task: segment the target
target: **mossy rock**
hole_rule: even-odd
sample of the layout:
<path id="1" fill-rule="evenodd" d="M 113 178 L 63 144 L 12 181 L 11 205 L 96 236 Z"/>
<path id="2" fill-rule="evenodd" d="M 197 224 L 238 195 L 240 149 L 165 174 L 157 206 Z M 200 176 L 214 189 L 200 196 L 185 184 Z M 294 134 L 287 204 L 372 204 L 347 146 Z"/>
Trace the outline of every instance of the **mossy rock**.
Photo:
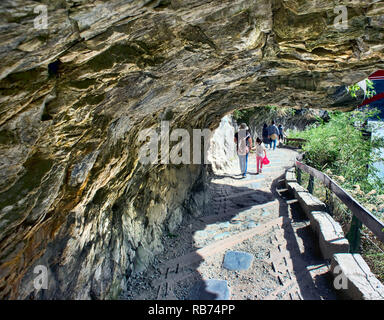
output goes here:
<path id="1" fill-rule="evenodd" d="M 18 141 L 17 137 L 15 133 L 9 130 L 8 130 L 5 129 L 0 131 L 0 145 L 10 145 L 14 144 Z"/>
<path id="2" fill-rule="evenodd" d="M 81 80 L 76 80 L 69 82 L 68 86 L 80 89 L 86 89 L 88 88 L 96 83 L 96 79 L 85 79 Z"/>
<path id="3" fill-rule="evenodd" d="M 128 44 L 117 44 L 111 47 L 102 53 L 91 59 L 88 63 L 94 71 L 100 71 L 112 68 L 115 63 L 132 63 L 136 64 L 141 68 L 142 68 L 148 65 L 151 66 L 162 63 L 165 59 L 157 56 L 153 56 L 148 47 L 142 42 L 137 44 L 136 43 Z"/>
<path id="4" fill-rule="evenodd" d="M 26 161 L 24 165 L 25 169 L 25 173 L 11 188 L 4 192 L 0 194 L 0 208 L 13 204 L 17 202 L 35 188 L 39 186 L 41 180 L 47 172 L 52 168 L 53 162 L 51 159 L 46 159 L 42 158 L 38 155 L 34 155 Z"/>

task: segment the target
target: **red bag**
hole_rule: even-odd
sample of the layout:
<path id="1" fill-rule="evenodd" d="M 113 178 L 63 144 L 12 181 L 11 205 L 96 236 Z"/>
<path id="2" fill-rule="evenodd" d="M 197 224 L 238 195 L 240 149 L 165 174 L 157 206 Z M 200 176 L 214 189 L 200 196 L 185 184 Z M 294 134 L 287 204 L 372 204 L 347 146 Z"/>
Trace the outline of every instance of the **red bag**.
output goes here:
<path id="1" fill-rule="evenodd" d="M 268 165 L 270 163 L 269 159 L 265 156 L 263 159 L 263 163 L 264 165 Z"/>

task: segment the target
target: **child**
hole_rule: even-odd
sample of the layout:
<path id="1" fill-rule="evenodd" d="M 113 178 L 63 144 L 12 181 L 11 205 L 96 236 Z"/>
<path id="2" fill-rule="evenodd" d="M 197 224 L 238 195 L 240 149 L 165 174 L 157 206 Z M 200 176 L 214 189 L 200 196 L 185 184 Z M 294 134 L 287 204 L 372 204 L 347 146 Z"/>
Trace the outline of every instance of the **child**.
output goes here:
<path id="1" fill-rule="evenodd" d="M 263 161 L 264 156 L 267 157 L 265 145 L 263 143 L 260 138 L 257 138 L 256 141 L 256 146 L 251 149 L 256 151 L 256 160 L 257 174 L 262 173 Z"/>

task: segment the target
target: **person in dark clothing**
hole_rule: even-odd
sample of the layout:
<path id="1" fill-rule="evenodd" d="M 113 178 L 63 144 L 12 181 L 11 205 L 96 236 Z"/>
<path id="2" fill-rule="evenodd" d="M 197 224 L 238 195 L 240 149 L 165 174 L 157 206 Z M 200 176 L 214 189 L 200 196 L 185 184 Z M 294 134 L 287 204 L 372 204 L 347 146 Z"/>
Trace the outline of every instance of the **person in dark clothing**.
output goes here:
<path id="1" fill-rule="evenodd" d="M 277 141 L 279 136 L 279 130 L 275 124 L 275 123 L 273 120 L 271 124 L 268 128 L 268 136 L 270 139 L 270 147 L 272 150 L 272 144 L 273 146 L 273 150 L 275 150 Z"/>
<path id="2" fill-rule="evenodd" d="M 279 131 L 279 142 L 283 142 L 282 143 L 284 142 L 284 128 L 280 123 L 278 127 Z"/>
<path id="3" fill-rule="evenodd" d="M 262 137 L 264 145 L 269 145 L 270 143 L 270 139 L 268 137 L 268 127 L 266 123 L 264 123 L 262 131 Z"/>

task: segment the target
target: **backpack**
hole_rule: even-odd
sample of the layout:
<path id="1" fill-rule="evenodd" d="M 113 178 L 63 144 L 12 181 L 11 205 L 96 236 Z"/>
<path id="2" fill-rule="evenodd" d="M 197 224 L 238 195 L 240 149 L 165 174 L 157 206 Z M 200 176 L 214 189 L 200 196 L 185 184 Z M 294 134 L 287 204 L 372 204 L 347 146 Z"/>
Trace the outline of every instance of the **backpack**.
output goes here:
<path id="1" fill-rule="evenodd" d="M 277 127 L 275 125 L 271 125 L 268 129 L 268 131 L 270 135 L 270 139 L 272 140 L 276 140 L 278 137 L 279 131 Z"/>
<path id="2" fill-rule="evenodd" d="M 250 136 L 248 133 L 247 133 L 245 137 L 241 137 L 240 139 L 240 134 L 238 134 L 238 155 L 246 155 L 249 151 L 249 149 L 247 141 Z"/>

